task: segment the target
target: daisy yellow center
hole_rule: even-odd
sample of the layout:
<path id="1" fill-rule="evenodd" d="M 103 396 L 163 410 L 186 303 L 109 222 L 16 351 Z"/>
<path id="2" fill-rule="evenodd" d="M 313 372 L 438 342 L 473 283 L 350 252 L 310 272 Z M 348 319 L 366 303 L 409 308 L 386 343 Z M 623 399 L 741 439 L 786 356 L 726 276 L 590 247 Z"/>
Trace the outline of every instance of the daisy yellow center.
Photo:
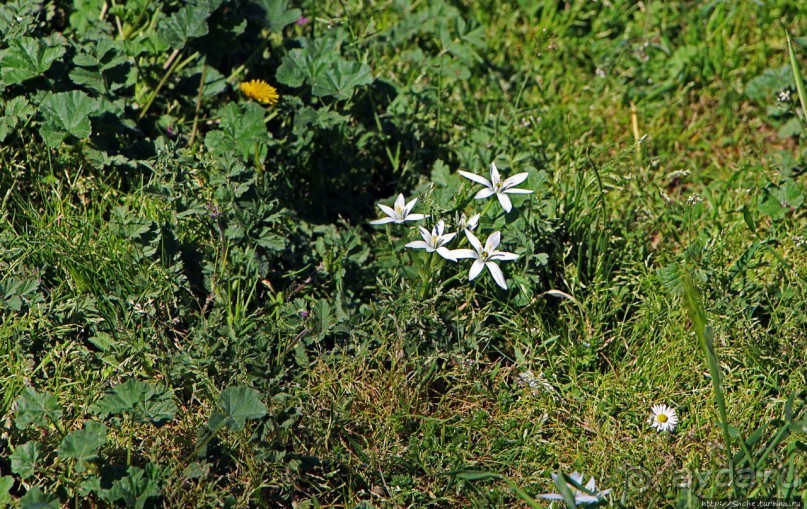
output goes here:
<path id="1" fill-rule="evenodd" d="M 278 103 L 279 95 L 274 87 L 262 80 L 253 80 L 248 82 L 244 82 L 240 84 L 240 88 L 243 93 L 249 97 L 259 102 L 271 105 Z"/>
<path id="2" fill-rule="evenodd" d="M 657 417 L 658 422 L 663 423 L 667 422 L 668 421 L 668 417 L 667 415 L 662 413 L 663 414 L 659 414 Z"/>

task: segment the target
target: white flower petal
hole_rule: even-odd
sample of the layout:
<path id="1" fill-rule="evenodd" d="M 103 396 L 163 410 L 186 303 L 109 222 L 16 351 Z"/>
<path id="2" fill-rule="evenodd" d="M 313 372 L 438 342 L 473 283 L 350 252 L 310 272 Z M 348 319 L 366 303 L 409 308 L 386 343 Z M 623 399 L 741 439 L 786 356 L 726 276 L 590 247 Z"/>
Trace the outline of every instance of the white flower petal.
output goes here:
<path id="1" fill-rule="evenodd" d="M 403 194 L 399 194 L 394 203 L 394 208 L 403 210 L 405 205 L 405 199 Z"/>
<path id="2" fill-rule="evenodd" d="M 523 189 L 517 188 L 510 188 L 505 190 L 502 192 L 509 194 L 529 194 L 533 192 L 532 190 Z"/>
<path id="3" fill-rule="evenodd" d="M 474 197 L 476 199 L 482 199 L 487 198 L 495 194 L 493 190 L 488 188 L 486 188 L 477 192 Z"/>
<path id="4" fill-rule="evenodd" d="M 505 189 L 519 184 L 526 180 L 529 174 L 528 172 L 524 172 L 512 176 L 508 178 L 503 181 L 502 186 Z"/>
<path id="5" fill-rule="evenodd" d="M 580 494 L 575 496 L 575 503 L 576 505 L 596 503 L 601 501 L 601 498 L 599 496 Z"/>
<path id="6" fill-rule="evenodd" d="M 494 252 L 497 246 L 499 245 L 501 237 L 501 233 L 497 231 L 489 235 L 486 241 L 484 250 L 488 252 L 489 254 Z"/>
<path id="7" fill-rule="evenodd" d="M 471 258 L 478 258 L 478 254 L 474 251 L 469 249 L 456 249 L 451 251 L 451 255 L 455 260 Z"/>
<path id="8" fill-rule="evenodd" d="M 441 220 L 436 224 L 435 228 L 435 232 L 438 237 L 443 235 L 445 225 L 443 220 Z"/>
<path id="9" fill-rule="evenodd" d="M 383 212 L 392 218 L 396 218 L 398 216 L 397 215 L 394 209 L 388 206 L 379 203 L 378 206 L 382 211 Z"/>
<path id="10" fill-rule="evenodd" d="M 428 230 L 421 226 L 418 227 L 418 228 L 421 235 L 423 239 L 426 243 L 429 243 L 431 239 L 431 234 Z"/>
<path id="11" fill-rule="evenodd" d="M 477 213 L 468 219 L 466 224 L 466 228 L 470 230 L 474 230 L 478 226 L 479 220 L 481 216 L 481 213 Z"/>
<path id="12" fill-rule="evenodd" d="M 429 244 L 427 242 L 423 241 L 414 241 L 409 243 L 408 243 L 404 246 L 406 247 L 416 249 L 427 249 L 429 248 Z"/>
<path id="13" fill-rule="evenodd" d="M 505 212 L 509 213 L 512 209 L 512 205 L 511 201 L 507 195 L 503 193 L 498 193 L 497 196 L 498 199 Z"/>
<path id="14" fill-rule="evenodd" d="M 378 225 L 390 223 L 396 220 L 392 217 L 385 217 L 387 218 L 383 218 L 376 220 L 370 221 L 370 224 Z"/>
<path id="15" fill-rule="evenodd" d="M 412 221 L 421 220 L 427 217 L 429 217 L 428 216 L 421 214 L 407 214 L 409 215 L 405 215 L 405 217 L 401 220 Z"/>
<path id="16" fill-rule="evenodd" d="M 457 261 L 453 254 L 453 252 L 444 247 L 440 247 L 436 249 L 437 253 L 444 258 L 451 261 Z"/>
<path id="17" fill-rule="evenodd" d="M 485 264 L 489 270 L 495 281 L 500 287 L 506 290 L 507 286 L 504 276 L 501 270 L 495 262 L 488 261 Z"/>
<path id="18" fill-rule="evenodd" d="M 473 280 L 480 274 L 486 264 L 477 258 L 472 265 L 469 272 L 469 280 Z"/>
<path id="19" fill-rule="evenodd" d="M 450 233 L 442 235 L 441 236 L 441 245 L 444 245 L 451 241 L 456 235 L 456 232 L 452 233 Z"/>
<path id="20" fill-rule="evenodd" d="M 412 211 L 414 207 L 418 200 L 419 199 L 415 198 L 405 205 L 404 209 L 403 210 L 403 215 L 406 216 Z M 401 197 L 404 195 L 400 195 Z"/>
<path id="21" fill-rule="evenodd" d="M 492 162 L 490 167 L 490 171 L 491 181 L 494 185 L 501 180 L 500 177 L 497 167 L 496 168 L 495 162 Z"/>
<path id="22" fill-rule="evenodd" d="M 495 253 L 490 254 L 488 258 L 489 260 L 504 261 L 512 261 L 518 259 L 519 256 L 513 253 L 498 251 L 493 252 Z"/>
<path id="23" fill-rule="evenodd" d="M 476 251 L 477 253 L 481 253 L 483 249 L 481 244 L 474 234 L 467 230 L 465 232 L 468 239 L 472 246 Z"/>
<path id="24" fill-rule="evenodd" d="M 469 172 L 459 170 L 458 173 L 464 177 L 468 179 L 478 183 L 488 188 L 492 188 L 492 183 L 483 177 Z"/>

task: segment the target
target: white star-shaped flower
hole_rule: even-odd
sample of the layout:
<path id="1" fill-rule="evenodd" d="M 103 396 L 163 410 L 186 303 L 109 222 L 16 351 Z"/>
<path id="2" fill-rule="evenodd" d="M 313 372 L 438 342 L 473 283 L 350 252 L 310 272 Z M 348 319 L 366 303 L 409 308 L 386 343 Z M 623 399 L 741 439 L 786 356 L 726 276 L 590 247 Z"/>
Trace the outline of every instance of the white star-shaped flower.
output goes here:
<path id="1" fill-rule="evenodd" d="M 507 194 L 527 194 L 533 191 L 513 187 L 525 181 L 528 176 L 528 172 L 519 173 L 504 180 L 501 179 L 495 163 L 491 163 L 490 170 L 490 180 L 478 175 L 460 170 L 458 173 L 468 179 L 486 187 L 476 193 L 475 199 L 482 199 L 487 198 L 495 194 L 504 210 L 509 213 L 512 208 L 512 203 Z"/>
<path id="2" fill-rule="evenodd" d="M 481 214 L 479 213 L 472 215 L 470 218 L 466 217 L 465 213 L 461 213 L 457 219 L 457 228 L 458 232 L 466 230 L 471 231 L 475 230 L 477 228 Z"/>
<path id="3" fill-rule="evenodd" d="M 598 503 L 602 501 L 604 497 L 608 495 L 611 490 L 598 491 L 596 488 L 596 480 L 592 477 L 584 486 L 584 492 L 574 486 L 570 486 L 574 491 L 574 501 L 576 506 L 580 505 Z M 563 495 L 553 493 L 551 494 L 541 494 L 537 496 L 547 500 L 563 500 Z M 578 485 L 583 486 L 583 475 L 577 472 L 574 472 L 568 476 Z M 553 473 L 552 476 L 553 481 L 557 480 L 558 475 Z"/>
<path id="4" fill-rule="evenodd" d="M 414 241 L 406 244 L 406 247 L 417 249 L 424 249 L 428 252 L 436 252 L 444 258 L 453 261 L 457 261 L 452 254 L 444 245 L 451 241 L 455 237 L 456 233 L 444 233 L 445 224 L 441 219 L 430 232 L 422 227 L 418 227 L 424 240 L 418 241 Z"/>
<path id="5" fill-rule="evenodd" d="M 413 221 L 420 220 L 426 217 L 424 214 L 413 214 L 411 213 L 417 201 L 417 197 L 406 204 L 403 194 L 399 194 L 392 208 L 388 206 L 379 203 L 378 207 L 388 216 L 374 221 L 370 221 L 371 224 L 384 224 L 392 222 L 399 224 L 405 221 Z"/>
<path id="6" fill-rule="evenodd" d="M 507 290 L 507 284 L 503 274 L 496 261 L 511 261 L 517 259 L 518 255 L 511 253 L 496 250 L 500 242 L 501 237 L 500 232 L 494 232 L 488 237 L 484 246 L 481 243 L 471 232 L 466 229 L 465 233 L 474 250 L 466 249 L 457 249 L 450 252 L 453 258 L 457 259 L 466 258 L 475 258 L 469 272 L 469 280 L 475 279 L 482 271 L 486 265 L 495 281 L 502 288 Z"/>

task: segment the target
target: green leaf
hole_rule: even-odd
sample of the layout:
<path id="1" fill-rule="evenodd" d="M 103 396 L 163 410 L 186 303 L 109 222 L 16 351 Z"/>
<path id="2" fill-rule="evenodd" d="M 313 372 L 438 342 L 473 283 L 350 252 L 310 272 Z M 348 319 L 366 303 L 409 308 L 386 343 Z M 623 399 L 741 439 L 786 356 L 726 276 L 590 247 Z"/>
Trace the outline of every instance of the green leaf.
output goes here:
<path id="1" fill-rule="evenodd" d="M 338 49 L 335 39 L 318 39 L 308 43 L 305 47 L 291 50 L 284 58 L 276 74 L 276 78 L 279 82 L 292 87 L 299 87 L 304 83 L 311 85 L 313 94 L 318 97 L 329 96 L 334 96 L 341 99 L 349 99 L 355 87 L 371 83 L 373 79 L 370 67 L 360 62 L 348 61 L 338 57 Z"/>
<path id="2" fill-rule="evenodd" d="M 20 475 L 22 479 L 26 479 L 30 477 L 35 473 L 37 460 L 40 458 L 40 447 L 38 442 L 34 441 L 30 441 L 15 448 L 11 456 L 11 468 L 12 472 Z"/>
<path id="3" fill-rule="evenodd" d="M 745 94 L 750 98 L 759 102 L 766 102 L 773 101 L 777 92 L 794 85 L 793 75 L 790 66 L 785 65 L 780 67 L 772 69 L 767 69 L 758 76 L 750 80 L 745 87 Z"/>
<path id="4" fill-rule="evenodd" d="M 111 488 L 98 494 L 106 501 L 111 502 L 122 501 L 128 508 L 143 509 L 149 498 L 160 497 L 160 481 L 163 475 L 162 469 L 153 464 L 149 463 L 145 470 L 138 467 L 130 466 L 127 471 L 128 475 L 113 482 Z"/>
<path id="5" fill-rule="evenodd" d="M 340 99 L 350 99 L 354 88 L 372 83 L 373 79 L 370 67 L 363 63 L 341 60 L 336 62 L 335 66 L 328 70 L 322 75 L 318 76 L 313 85 L 312 89 L 312 93 L 317 96 L 334 96 Z"/>
<path id="6" fill-rule="evenodd" d="M 57 401 L 56 397 L 48 393 L 39 393 L 34 389 L 29 387 L 23 390 L 22 394 L 16 399 L 16 411 L 15 424 L 18 429 L 25 429 L 31 425 L 39 427 L 44 427 L 48 425 L 50 421 L 56 421 L 61 418 L 62 412 Z"/>
<path id="7" fill-rule="evenodd" d="M 4 117 L 0 118 L 0 143 L 20 124 L 24 124 L 34 112 L 34 108 L 26 98 L 22 96 L 18 96 L 8 101 L 5 106 Z"/>
<path id="8" fill-rule="evenodd" d="M 105 94 L 133 84 L 136 78 L 136 70 L 131 66 L 122 43 L 107 37 L 99 39 L 96 44 L 83 48 L 81 52 L 77 53 L 73 59 L 74 67 L 69 74 L 70 78 L 75 84 L 84 86 L 100 94 Z"/>
<path id="9" fill-rule="evenodd" d="M 13 500 L 9 492 L 12 488 L 14 484 L 14 478 L 10 476 L 2 476 L 0 479 L 0 507 L 4 507 L 10 505 Z"/>
<path id="10" fill-rule="evenodd" d="M 266 143 L 270 138 L 264 120 L 265 109 L 254 103 L 248 103 L 240 105 L 229 103 L 220 110 L 221 119 L 219 131 L 214 131 L 208 134 L 205 139 L 205 146 L 215 154 L 222 155 L 229 153 L 236 149 L 239 156 L 245 161 L 251 161 L 256 155 L 256 149 L 258 159 L 262 161 L 267 152 Z"/>
<path id="11" fill-rule="evenodd" d="M 259 11 L 259 15 L 250 17 L 259 18 L 263 24 L 272 31 L 277 32 L 281 31 L 283 28 L 299 19 L 303 15 L 298 8 L 288 9 L 289 0 L 255 0 L 252 4 L 257 6 Z"/>
<path id="12" fill-rule="evenodd" d="M 182 8 L 163 21 L 157 33 L 160 40 L 168 44 L 175 49 L 182 49 L 190 39 L 203 36 L 208 33 L 208 27 L 206 20 L 210 15 L 210 11 L 202 7 L 188 5 Z"/>
<path id="13" fill-rule="evenodd" d="M 132 379 L 125 382 L 115 387 L 111 394 L 107 394 L 95 407 L 95 411 L 100 415 L 131 413 L 136 421 L 158 423 L 166 421 L 174 417 L 177 409 L 170 393 L 163 391 L 158 392 L 155 387 L 148 383 Z"/>
<path id="14" fill-rule="evenodd" d="M 57 496 L 48 494 L 44 492 L 38 486 L 34 486 L 28 490 L 28 491 L 24 496 L 20 498 L 20 509 L 60 509 L 61 504 Z"/>
<path id="15" fill-rule="evenodd" d="M 52 64 L 64 54 L 65 50 L 63 46 L 50 46 L 45 40 L 29 37 L 24 37 L 10 40 L 8 49 L 0 51 L 0 82 L 7 85 L 18 84 L 43 74 L 49 70 Z"/>
<path id="16" fill-rule="evenodd" d="M 83 92 L 74 90 L 69 92 L 64 92 L 47 95 L 40 105 L 44 118 L 44 122 L 40 129 L 40 133 L 47 144 L 55 149 L 67 135 L 72 135 L 78 138 L 87 138 L 91 133 L 91 125 L 89 117 L 98 111 L 98 103 Z"/>
<path id="17" fill-rule="evenodd" d="M 82 472 L 86 469 L 84 463 L 97 457 L 97 450 L 107 441 L 106 432 L 106 427 L 101 423 L 93 421 L 86 421 L 84 425 L 83 429 L 75 431 L 67 435 L 61 442 L 58 448 L 58 454 L 60 459 L 72 459 L 76 460 L 76 472 Z"/>
<path id="18" fill-rule="evenodd" d="M 267 414 L 267 407 L 261 402 L 259 393 L 254 389 L 247 387 L 227 387 L 220 395 L 218 399 L 218 407 L 211 415 L 208 426 L 212 431 L 216 432 L 225 426 L 237 431 L 243 428 L 247 419 L 258 419 Z"/>

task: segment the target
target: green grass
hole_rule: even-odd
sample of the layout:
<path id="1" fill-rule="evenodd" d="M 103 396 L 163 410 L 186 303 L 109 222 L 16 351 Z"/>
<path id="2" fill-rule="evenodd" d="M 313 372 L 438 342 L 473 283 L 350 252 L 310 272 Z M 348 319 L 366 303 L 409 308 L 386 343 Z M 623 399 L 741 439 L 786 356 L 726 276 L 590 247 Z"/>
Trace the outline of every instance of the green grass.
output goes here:
<path id="1" fill-rule="evenodd" d="M 303 2 L 302 11 L 311 24 L 274 33 L 258 62 L 275 72 L 286 41 L 301 33 L 322 37 L 329 23 L 346 29 L 343 55 L 369 64 L 376 79 L 394 85 L 397 99 L 386 98 L 381 87 L 345 103 L 295 97 L 295 88 L 280 89 L 286 103 L 263 122 L 277 138 L 247 155 L 244 172 L 209 145 L 187 146 L 189 128 L 173 142 L 155 133 L 168 116 L 190 122 L 167 97 L 182 90 L 177 76 L 152 106 L 153 123 L 141 125 L 147 139 L 163 138 L 145 165 L 96 168 L 81 142 L 49 150 L 32 128 L 0 147 L 0 314 L 0 410 L 9 428 L 0 441 L 0 473 L 13 477 L 13 503 L 37 485 L 69 507 L 106 507 L 109 503 L 79 486 L 131 467 L 155 467 L 159 495 L 147 500 L 152 507 L 546 507 L 539 494 L 559 491 L 549 475 L 579 471 L 613 492 L 603 505 L 617 507 L 701 507 L 696 496 L 807 497 L 807 392 L 807 215 L 802 204 L 779 211 L 765 201 L 790 184 L 804 200 L 804 136 L 778 136 L 783 121 L 766 110 L 777 102 L 749 99 L 745 86 L 767 69 L 790 65 L 784 29 L 796 37 L 807 33 L 807 12 L 800 2 L 512 2 L 474 0 L 448 15 L 424 2 Z M 469 284 L 466 270 L 446 265 L 444 278 L 424 293 L 401 229 L 367 226 L 391 195 L 421 196 L 418 212 L 440 214 L 442 192 L 470 197 L 467 181 L 459 190 L 430 185 L 441 165 L 482 174 L 493 159 L 510 173 L 529 170 L 531 197 L 515 202 L 522 215 L 503 224 L 507 245 L 521 260 L 502 264 L 512 289 L 503 293 L 486 273 Z M 92 408 L 110 389 L 131 378 L 166 387 L 178 407 L 175 416 L 159 426 L 125 417 L 99 417 Z M 234 384 L 254 387 L 267 407 L 266 415 L 200 443 L 221 390 Z M 84 473 L 54 454 L 63 437 L 90 420 L 104 420 L 108 439 Z M 26 386 L 55 395 L 64 415 L 57 425 L 22 430 L 14 426 L 18 398 Z M 743 488 L 714 481 L 729 454 L 756 475 L 790 469 L 796 483 L 777 477 Z M 33 439 L 49 452 L 26 480 L 12 466 L 11 453 Z M 295 128 L 294 111 L 304 107 L 328 107 L 350 122 Z M 672 434 L 654 432 L 646 422 L 656 402 L 675 407 L 681 422 Z M 206 97 L 206 113 L 240 97 L 234 94 Z M 16 303 L 12 285 L 21 280 L 35 286 Z M 794 45 L 794 56 L 804 70 L 807 48 Z M 534 388 L 519 376 L 529 370 L 538 378 Z M 140 97 L 157 85 L 142 79 Z M 744 444 L 764 424 L 757 442 Z"/>

